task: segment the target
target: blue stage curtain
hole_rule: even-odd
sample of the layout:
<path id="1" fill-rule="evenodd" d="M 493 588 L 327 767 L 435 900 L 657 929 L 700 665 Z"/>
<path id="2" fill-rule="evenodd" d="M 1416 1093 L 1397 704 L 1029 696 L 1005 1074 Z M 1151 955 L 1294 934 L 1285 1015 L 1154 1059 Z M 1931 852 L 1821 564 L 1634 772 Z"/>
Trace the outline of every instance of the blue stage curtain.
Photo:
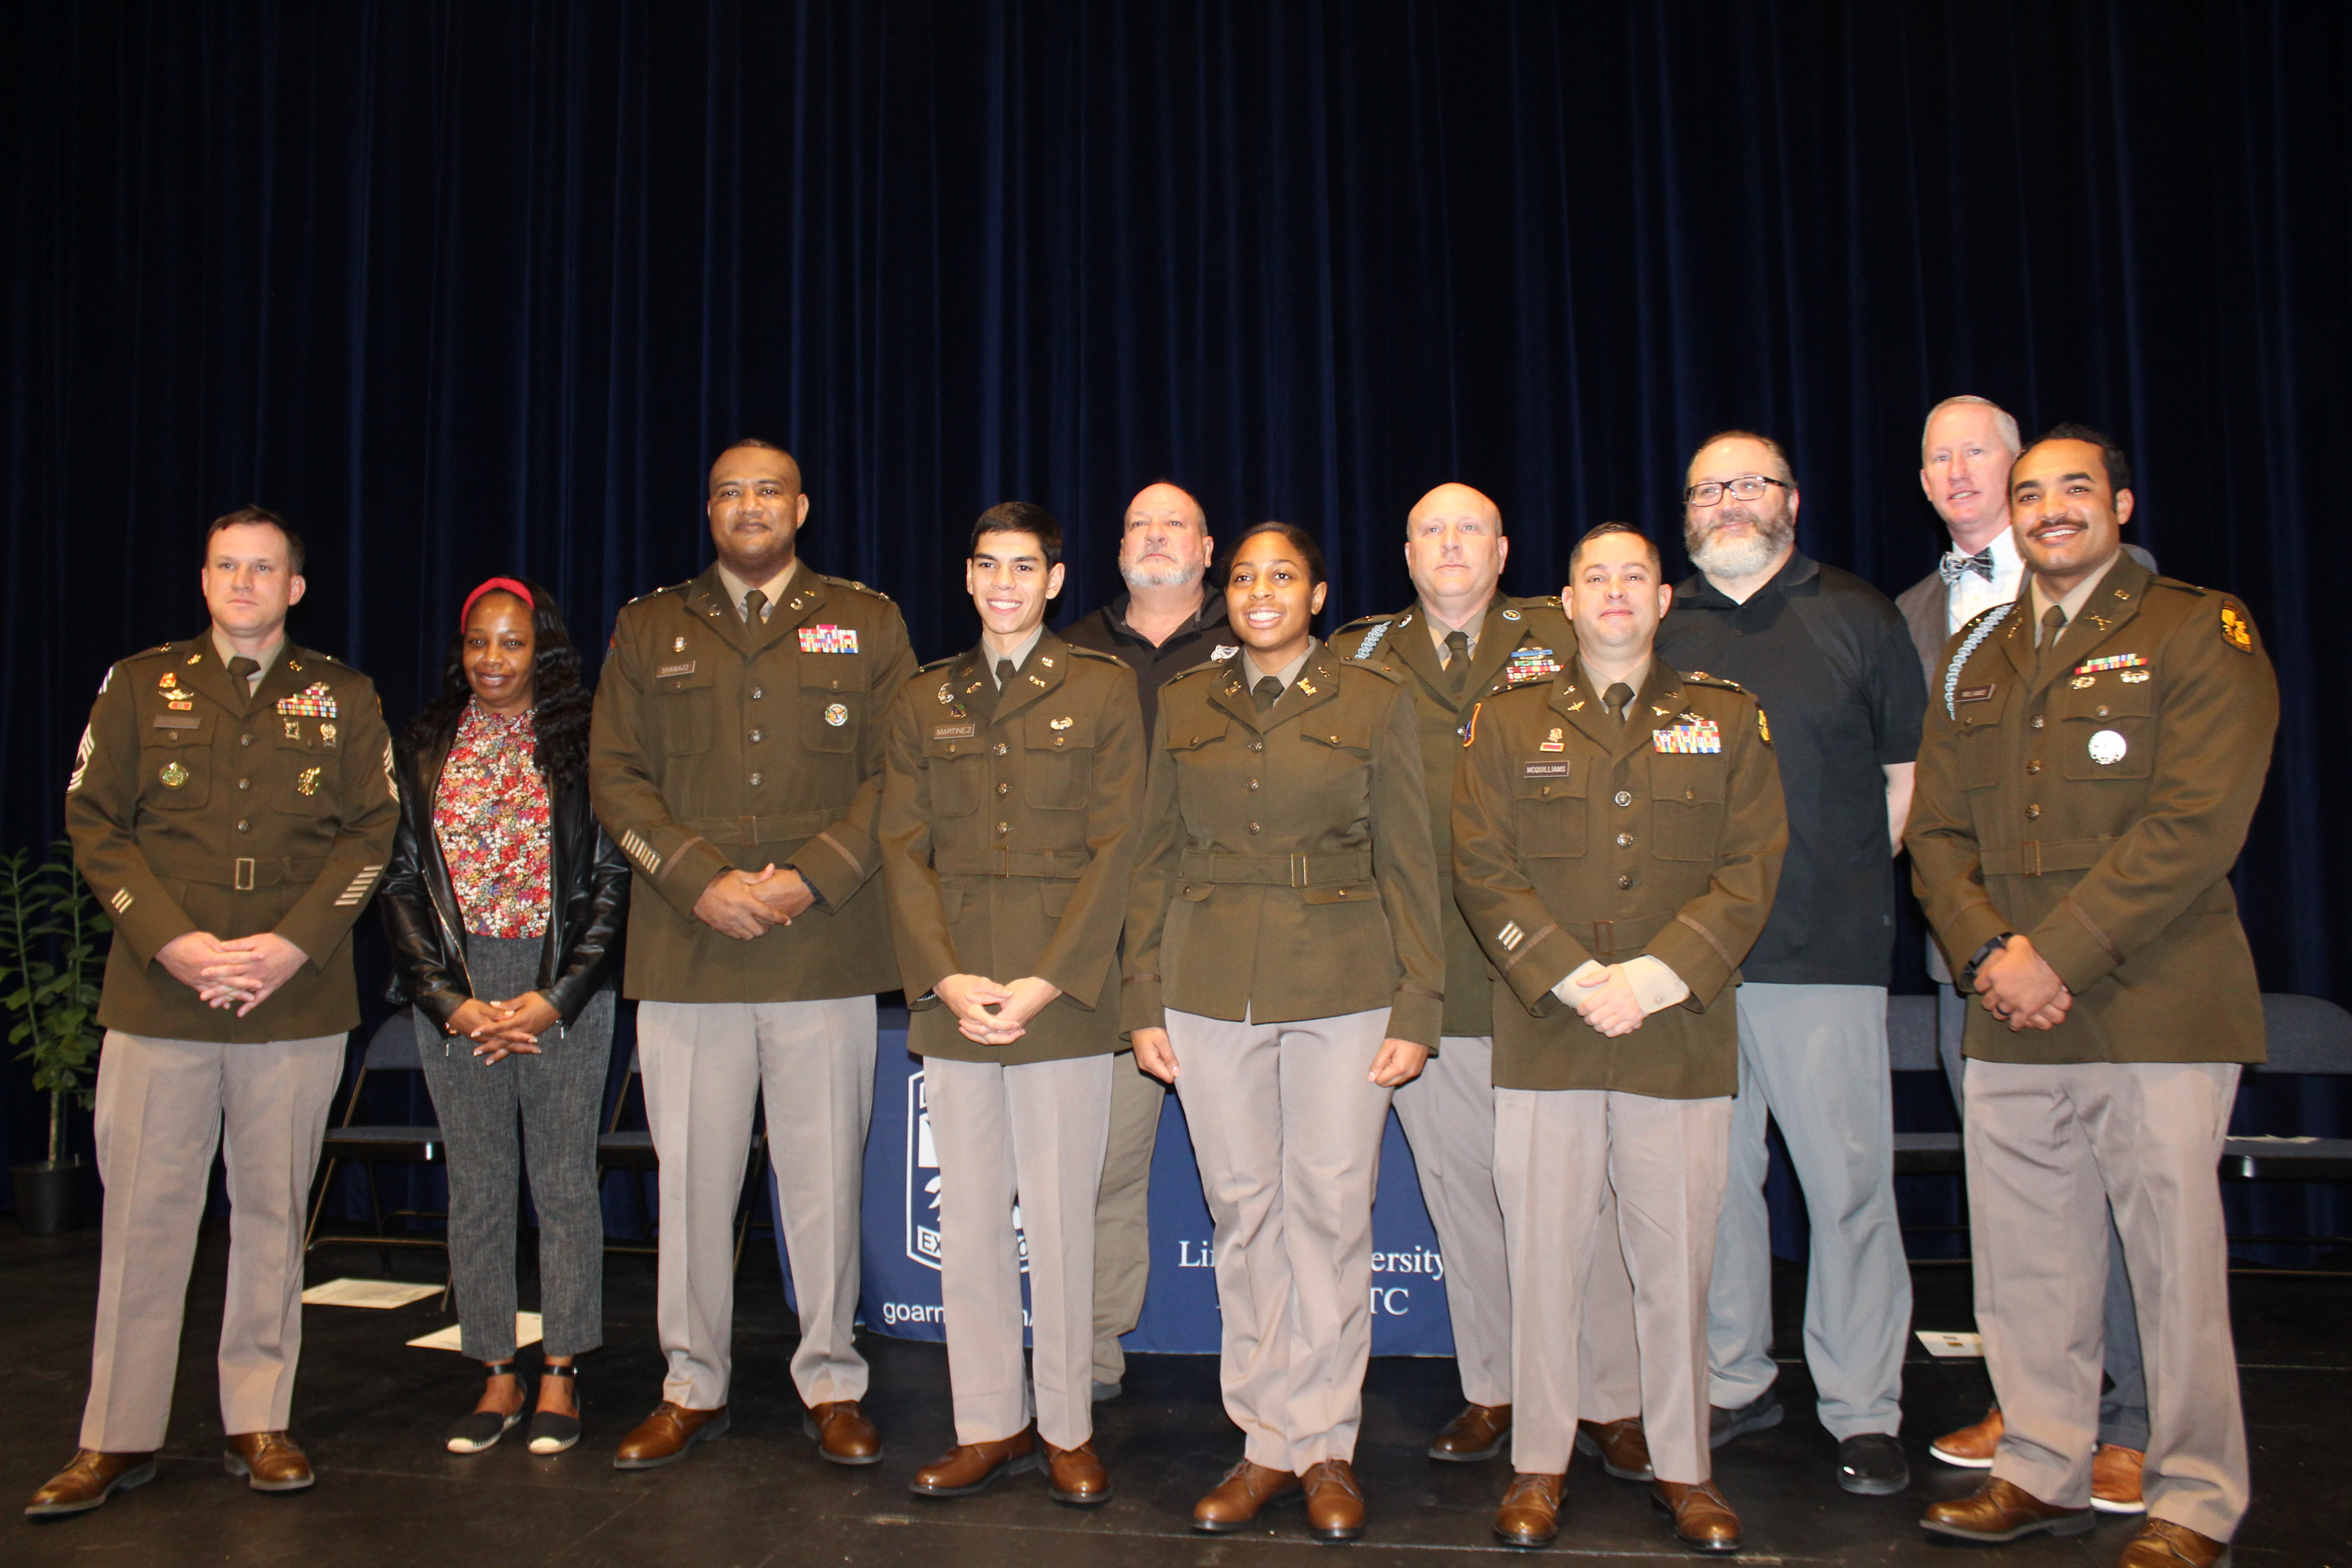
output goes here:
<path id="1" fill-rule="evenodd" d="M 807 557 L 897 596 L 927 658 L 974 635 L 951 563 L 978 510 L 1016 495 L 1070 522 L 1073 613 L 1114 592 L 1113 520 L 1139 482 L 1164 473 L 1194 489 L 1218 527 L 1276 514 L 1316 528 L 1331 554 L 1334 617 L 1402 604 L 1402 516 L 1432 482 L 1466 479 L 1497 497 L 1514 532 L 1513 589 L 1556 586 L 1573 532 L 1611 517 L 1657 529 L 1679 564 L 1676 492 L 1686 451 L 1719 426 L 1753 425 L 1787 441 L 1804 487 L 1802 544 L 1894 592 L 1927 569 L 1938 538 L 1913 477 L 1919 419 L 1945 394 L 1990 395 L 2033 426 L 2074 417 L 2109 427 L 2137 462 L 2140 537 L 2175 574 L 2242 595 L 2280 667 L 2287 720 L 2240 883 L 2266 987 L 2352 998 L 2352 945 L 2331 893 L 2352 879 L 2352 838 L 2325 802 L 2352 764 L 2315 638 L 2332 588 L 2310 542 L 2352 423 L 2352 140 L 2345 112 L 2352 12 L 2339 5 L 2044 0 L 1574 5 L 1476 0 L 358 0 L 338 5 L 94 1 L 0 9 L 0 511 L 13 612 L 0 620 L 0 841 L 48 837 L 89 700 L 110 658 L 203 625 L 193 573 L 202 521 L 249 499 L 286 510 L 310 536 L 311 592 L 294 635 L 375 675 L 396 721 L 425 695 L 463 589 L 518 567 L 555 586 L 589 646 L 624 600 L 701 566 L 700 472 L 723 437 L 756 430 L 797 451 L 814 500 Z M 21 1150 L 40 1113 L 12 1064 L 0 1129 Z"/>

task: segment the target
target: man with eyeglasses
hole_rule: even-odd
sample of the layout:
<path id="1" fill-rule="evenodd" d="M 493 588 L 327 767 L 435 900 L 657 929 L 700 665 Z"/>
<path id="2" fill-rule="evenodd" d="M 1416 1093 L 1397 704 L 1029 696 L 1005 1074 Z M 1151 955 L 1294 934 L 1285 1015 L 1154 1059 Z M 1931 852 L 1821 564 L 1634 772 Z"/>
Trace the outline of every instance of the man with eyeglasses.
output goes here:
<path id="1" fill-rule="evenodd" d="M 1732 429 L 1707 439 L 1688 465 L 1685 542 L 1698 573 L 1679 586 L 1658 638 L 1659 656 L 1676 668 L 1731 679 L 1758 697 L 1772 728 L 1789 815 L 1789 847 L 1770 919 L 1744 962 L 1737 1000 L 1741 1076 L 1709 1303 L 1711 1444 L 1780 1424 L 1786 1413 L 1773 1389 L 1770 1248 L 1765 1201 L 1767 1113 L 1781 1129 L 1812 1223 L 1803 1341 L 1822 1423 L 1838 1442 L 1837 1481 L 1847 1491 L 1874 1496 L 1903 1490 L 1910 1473 L 1895 1435 L 1912 1291 L 1895 1206 L 1885 1007 L 1892 960 L 1895 856 L 1907 811 L 1926 696 L 1918 657 L 1894 604 L 1858 577 L 1812 561 L 1794 546 L 1801 496 L 1783 448 L 1754 432 Z"/>

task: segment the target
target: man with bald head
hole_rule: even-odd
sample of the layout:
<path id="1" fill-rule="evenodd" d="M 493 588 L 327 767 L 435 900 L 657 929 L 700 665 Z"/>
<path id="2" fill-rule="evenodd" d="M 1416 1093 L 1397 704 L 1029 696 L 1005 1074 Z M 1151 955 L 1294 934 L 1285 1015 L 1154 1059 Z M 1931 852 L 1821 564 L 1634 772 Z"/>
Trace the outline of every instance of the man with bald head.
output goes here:
<path id="1" fill-rule="evenodd" d="M 735 1214 L 748 1161 L 753 1102 L 761 1096 L 801 1332 L 790 1368 L 821 1458 L 863 1466 L 882 1458 L 880 1436 L 860 1410 L 868 1372 L 851 1338 L 858 1292 L 862 1169 L 877 1054 L 875 993 L 898 985 L 877 848 L 887 704 L 916 669 L 901 615 L 881 593 L 811 570 L 796 552 L 809 505 L 795 460 L 772 442 L 744 438 L 723 449 L 711 468 L 706 511 L 718 561 L 694 580 L 640 597 L 622 609 L 595 700 L 589 773 L 596 815 L 635 867 L 624 990 L 638 1002 L 639 1052 L 648 1121 L 661 1163 L 657 1328 L 667 1367 L 660 1405 L 620 1446 L 614 1467 L 635 1470 L 671 1463 L 729 1427 Z"/>
<path id="2" fill-rule="evenodd" d="M 1902 1363 L 1910 1331 L 1911 1285 L 1894 1200 L 1886 999 L 1892 970 L 1895 855 L 1908 803 L 1927 693 L 1916 653 L 1892 603 L 1861 578 L 1810 559 L 1794 542 L 1801 496 L 1786 451 L 1766 436 L 1730 429 L 1704 441 L 1685 471 L 1685 544 L 1698 572 L 1679 586 L 1658 638 L 1658 652 L 1676 668 L 1731 679 L 1758 697 L 1769 721 L 1787 804 L 1789 844 L 1769 921 L 1743 962 L 1737 1003 L 1740 1060 L 1730 1160 L 1710 1291 L 1711 1439 L 1718 1444 L 1782 1420 L 1772 1356 L 1771 1261 L 1765 1196 L 1767 1115 L 1780 1126 L 1811 1220 L 1803 1341 L 1821 1422 L 1838 1443 L 1837 1482 L 1848 1492 L 1882 1496 L 1908 1485 L 1908 1466 L 1898 1440 Z"/>
<path id="3" fill-rule="evenodd" d="M 1501 1453 L 1512 1426 L 1512 1317 L 1501 1208 L 1495 1185 L 1494 1005 L 1486 958 L 1450 897 L 1444 905 L 1447 978 L 1441 1047 L 1418 1079 L 1395 1092 L 1393 1104 L 1406 1134 L 1445 1263 L 1444 1283 L 1465 1407 L 1433 1439 L 1432 1458 L 1474 1463 Z M 1509 546 L 1496 503 L 1469 485 L 1446 482 L 1422 497 L 1408 514 L 1403 552 L 1417 600 L 1402 612 L 1362 618 L 1334 634 L 1333 646 L 1346 658 L 1375 664 L 1403 677 L 1415 697 L 1433 839 L 1441 865 L 1450 864 L 1454 783 L 1471 713 L 1483 697 L 1550 678 L 1572 660 L 1575 639 L 1558 597 L 1516 598 L 1498 592 Z M 1631 1287 L 1620 1255 L 1611 1248 L 1596 1290 L 1595 1336 L 1586 1333 L 1586 1359 L 1595 1369 L 1580 1444 L 1601 1452 L 1612 1473 L 1648 1479 L 1633 1334 Z"/>
<path id="4" fill-rule="evenodd" d="M 1180 485 L 1158 479 L 1139 490 L 1124 511 L 1118 564 L 1128 592 L 1060 632 L 1071 646 L 1115 655 L 1136 671 L 1143 734 L 1152 733 L 1160 689 L 1171 677 L 1207 659 L 1234 658 L 1241 646 L 1229 628 L 1223 595 L 1209 593 L 1208 574 L 1213 544 L 1200 501 Z M 1124 1058 L 1115 1062 L 1111 1124 L 1096 1218 L 1094 1398 L 1115 1398 L 1121 1391 L 1125 1367 L 1121 1339 L 1139 1320 L 1149 1276 L 1149 1192 L 1150 1170 L 1167 1087 Z"/>

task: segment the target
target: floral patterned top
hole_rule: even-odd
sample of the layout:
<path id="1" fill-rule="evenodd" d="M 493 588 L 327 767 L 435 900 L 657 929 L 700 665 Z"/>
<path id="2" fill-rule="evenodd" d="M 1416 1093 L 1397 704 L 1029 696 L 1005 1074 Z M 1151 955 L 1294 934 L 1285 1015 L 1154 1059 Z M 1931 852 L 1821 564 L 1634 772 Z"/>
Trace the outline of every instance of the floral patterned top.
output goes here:
<path id="1" fill-rule="evenodd" d="M 491 712 L 476 700 L 468 702 L 442 772 L 433 810 L 434 829 L 453 884 L 465 930 L 472 934 L 511 939 L 541 937 L 546 930 L 551 893 L 551 810 L 547 781 L 535 765 L 535 717 L 529 711 L 510 717 Z"/>

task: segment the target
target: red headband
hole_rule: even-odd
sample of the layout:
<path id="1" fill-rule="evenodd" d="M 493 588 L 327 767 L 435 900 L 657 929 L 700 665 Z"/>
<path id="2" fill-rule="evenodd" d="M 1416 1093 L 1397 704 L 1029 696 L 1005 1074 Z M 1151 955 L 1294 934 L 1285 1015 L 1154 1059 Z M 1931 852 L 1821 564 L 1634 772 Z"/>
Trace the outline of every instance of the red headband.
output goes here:
<path id="1" fill-rule="evenodd" d="M 498 576 L 486 580 L 467 595 L 461 609 L 460 621 L 461 630 L 476 602 L 493 590 L 509 592 L 521 599 L 527 606 L 535 610 L 535 601 L 529 588 L 520 581 L 509 577 Z"/>

